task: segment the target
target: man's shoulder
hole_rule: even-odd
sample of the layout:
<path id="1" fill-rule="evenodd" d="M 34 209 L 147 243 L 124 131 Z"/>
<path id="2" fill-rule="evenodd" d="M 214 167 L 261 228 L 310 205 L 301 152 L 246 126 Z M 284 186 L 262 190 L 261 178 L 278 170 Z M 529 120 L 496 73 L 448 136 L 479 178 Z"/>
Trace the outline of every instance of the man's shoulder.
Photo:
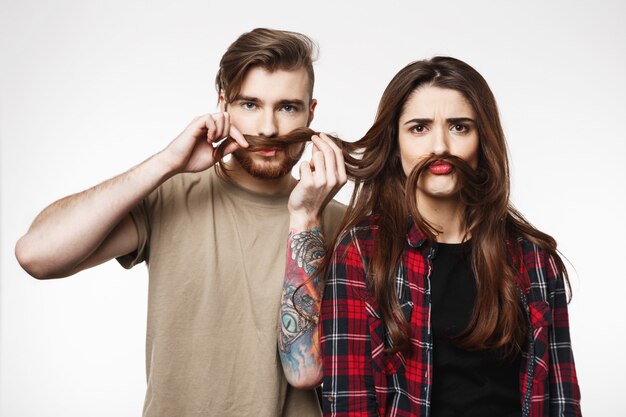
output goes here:
<path id="1" fill-rule="evenodd" d="M 327 205 L 324 214 L 329 213 L 329 215 L 334 215 L 334 216 L 338 215 L 342 217 L 345 213 L 347 206 L 344 204 L 338 201 L 333 199 Z"/>
<path id="2" fill-rule="evenodd" d="M 327 205 L 325 209 L 323 214 L 324 222 L 324 229 L 325 235 L 330 237 L 334 235 L 336 231 L 344 216 L 346 209 L 345 205 L 335 200 L 331 200 Z"/>
<path id="3" fill-rule="evenodd" d="M 178 196 L 186 196 L 192 188 L 195 191 L 204 190 L 208 188 L 214 188 L 215 184 L 218 179 L 214 168 L 212 167 L 204 171 L 195 173 L 180 173 L 170 178 L 158 187 L 152 194 L 155 196 L 170 198 L 175 198 Z"/>

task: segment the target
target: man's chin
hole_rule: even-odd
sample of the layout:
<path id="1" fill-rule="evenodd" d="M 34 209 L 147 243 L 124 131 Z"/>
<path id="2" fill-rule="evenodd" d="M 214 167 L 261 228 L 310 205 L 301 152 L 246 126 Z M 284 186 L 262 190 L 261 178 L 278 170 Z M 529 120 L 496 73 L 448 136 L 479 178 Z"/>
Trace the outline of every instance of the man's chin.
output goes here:
<path id="1" fill-rule="evenodd" d="M 283 166 L 269 167 L 258 167 L 254 166 L 249 169 L 245 169 L 250 175 L 256 178 L 266 180 L 270 180 L 279 179 L 291 173 L 291 169 Z"/>
<path id="2" fill-rule="evenodd" d="M 269 158 L 260 158 L 260 160 L 247 154 L 242 155 L 236 152 L 233 156 L 244 170 L 250 175 L 259 179 L 272 180 L 281 178 L 291 173 L 291 169 L 296 164 L 285 158 L 281 158 L 281 160 L 272 160 Z"/>

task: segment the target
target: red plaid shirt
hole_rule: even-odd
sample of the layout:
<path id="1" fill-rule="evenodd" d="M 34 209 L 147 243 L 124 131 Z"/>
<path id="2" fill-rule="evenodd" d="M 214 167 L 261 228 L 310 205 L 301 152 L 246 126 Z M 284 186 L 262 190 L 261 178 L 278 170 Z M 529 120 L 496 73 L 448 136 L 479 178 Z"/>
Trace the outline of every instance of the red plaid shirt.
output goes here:
<path id="1" fill-rule="evenodd" d="M 384 354 L 383 349 L 391 345 L 374 296 L 365 283 L 364 267 L 374 252 L 374 240 L 377 227 L 373 216 L 347 233 L 335 248 L 333 263 L 327 281 L 322 305 L 321 320 L 324 377 L 323 386 L 323 407 L 325 416 L 430 416 L 433 350 L 430 322 L 430 294 L 429 279 L 433 249 L 427 244 L 423 234 L 413 225 L 409 230 L 404 252 L 396 276 L 396 290 L 404 313 L 410 324 L 410 339 L 412 347 L 408 353 Z M 533 244 L 520 240 L 517 244 L 523 257 L 520 279 L 520 296 L 529 318 L 529 340 L 522 358 L 520 373 L 520 403 L 523 416 L 581 416 L 579 401 L 580 396 L 570 342 L 566 296 L 564 282 L 553 259 Z"/>

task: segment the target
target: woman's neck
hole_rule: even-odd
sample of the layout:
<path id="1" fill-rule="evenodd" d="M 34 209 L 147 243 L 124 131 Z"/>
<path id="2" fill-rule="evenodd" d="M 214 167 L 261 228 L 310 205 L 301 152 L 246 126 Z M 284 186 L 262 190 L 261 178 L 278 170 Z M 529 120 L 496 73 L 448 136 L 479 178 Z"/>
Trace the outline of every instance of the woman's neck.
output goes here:
<path id="1" fill-rule="evenodd" d="M 418 192 L 417 199 L 417 203 L 421 216 L 441 232 L 436 237 L 437 242 L 444 243 L 462 243 L 466 237 L 466 228 L 463 217 L 465 206 L 456 198 L 445 199 L 426 196 Z"/>

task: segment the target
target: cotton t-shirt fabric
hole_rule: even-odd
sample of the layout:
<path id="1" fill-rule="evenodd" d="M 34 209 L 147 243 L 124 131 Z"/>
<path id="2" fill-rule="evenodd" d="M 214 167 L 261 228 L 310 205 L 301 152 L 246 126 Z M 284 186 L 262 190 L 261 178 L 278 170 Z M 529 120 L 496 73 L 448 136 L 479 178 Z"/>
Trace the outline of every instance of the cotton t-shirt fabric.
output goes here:
<path id="1" fill-rule="evenodd" d="M 129 268 L 143 261 L 147 261 L 149 273 L 149 289 L 146 352 L 147 390 L 144 407 L 144 417 L 227 416 L 244 416 L 267 417 L 286 416 L 303 417 L 321 415 L 314 390 L 299 390 L 287 385 L 277 351 L 278 315 L 283 282 L 289 221 L 287 205 L 289 195 L 269 196 L 251 192 L 219 178 L 212 168 L 201 173 L 176 175 L 153 192 L 131 212 L 138 231 L 139 243 L 137 252 L 118 259 L 124 267 Z M 331 237 L 343 215 L 344 206 L 332 200 L 324 212 L 325 236 Z"/>
<path id="2" fill-rule="evenodd" d="M 431 300 L 431 323 L 433 338 L 433 365 L 431 415 L 435 417 L 458 417 L 462 416 L 499 417 L 521 417 L 519 386 L 520 354 L 505 359 L 499 350 L 469 351 L 456 346 L 452 338 L 463 332 L 470 322 L 474 308 L 477 292 L 476 283 L 471 268 L 471 241 L 457 244 L 437 243 L 433 245 L 432 266 L 430 278 Z"/>

